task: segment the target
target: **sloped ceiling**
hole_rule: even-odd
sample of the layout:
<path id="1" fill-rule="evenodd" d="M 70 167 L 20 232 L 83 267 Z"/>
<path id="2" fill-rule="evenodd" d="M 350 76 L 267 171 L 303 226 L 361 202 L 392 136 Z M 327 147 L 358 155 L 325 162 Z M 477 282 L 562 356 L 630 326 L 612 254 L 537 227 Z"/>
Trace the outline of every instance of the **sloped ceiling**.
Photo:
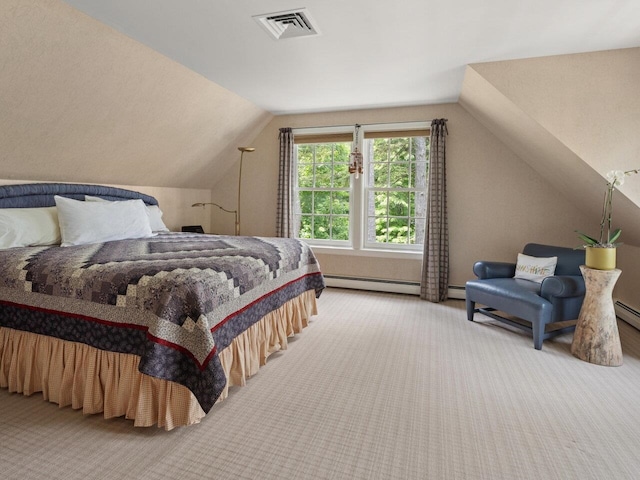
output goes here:
<path id="1" fill-rule="evenodd" d="M 421 0 L 65 0 L 71 5 L 132 38 L 169 57 L 274 114 L 285 114 L 448 103 L 457 101 L 466 64 L 481 62 L 613 49 L 640 46 L 640 3 L 636 0 L 461 0 L 436 2 Z M 251 17 L 257 15 L 287 11 L 304 7 L 321 35 L 274 41 Z"/>
<path id="2" fill-rule="evenodd" d="M 592 218 L 592 224 L 573 226 L 592 235 L 598 235 L 607 171 L 640 169 L 640 99 L 637 80 L 640 76 L 640 48 L 469 65 L 467 69 L 459 102 L 534 169 L 566 196 L 575 205 Z M 623 227 L 623 243 L 640 246 L 640 175 L 627 177 L 625 184 L 615 193 L 613 227 Z"/>
<path id="3" fill-rule="evenodd" d="M 95 181 L 125 185 L 211 188 L 219 174 L 232 167 L 238 159 L 237 146 L 249 143 L 273 116 L 247 100 L 84 14 L 60 1 L 24 0 L 3 0 L 0 5 L 0 178 L 58 181 L 90 182 Z"/>

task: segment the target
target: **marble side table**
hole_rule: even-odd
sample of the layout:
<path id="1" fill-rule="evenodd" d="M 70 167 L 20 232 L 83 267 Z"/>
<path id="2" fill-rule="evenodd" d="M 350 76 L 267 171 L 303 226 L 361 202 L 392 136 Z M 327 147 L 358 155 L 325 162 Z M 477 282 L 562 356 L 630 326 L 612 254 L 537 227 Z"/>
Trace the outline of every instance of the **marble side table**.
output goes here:
<path id="1" fill-rule="evenodd" d="M 612 295 L 613 289 L 617 280 L 621 273 L 620 269 L 608 270 L 595 270 L 581 264 L 580 268 L 585 281 L 586 292 L 583 304 L 580 312 L 571 347 L 571 353 L 579 359 L 599 365 L 612 366 L 620 366 L 623 362 L 621 346 Z"/>

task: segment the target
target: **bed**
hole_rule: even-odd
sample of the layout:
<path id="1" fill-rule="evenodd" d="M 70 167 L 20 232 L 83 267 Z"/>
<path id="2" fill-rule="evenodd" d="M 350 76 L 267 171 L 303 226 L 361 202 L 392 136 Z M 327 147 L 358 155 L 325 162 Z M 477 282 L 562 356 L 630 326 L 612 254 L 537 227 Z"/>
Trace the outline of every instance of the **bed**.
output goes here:
<path id="1" fill-rule="evenodd" d="M 91 414 L 102 413 L 107 418 L 126 416 L 137 426 L 157 426 L 167 429 L 197 423 L 227 394 L 230 386 L 241 385 L 263 365 L 270 354 L 287 346 L 287 338 L 301 331 L 316 312 L 316 301 L 325 286 L 318 262 L 307 244 L 296 239 L 228 236 L 170 232 L 163 225 L 157 199 L 131 190 L 95 185 L 61 184 L 0 185 L 0 242 L 5 241 L 0 253 L 0 387 L 27 395 L 40 391 L 46 400 Z M 128 232 L 110 237 L 120 222 Z"/>

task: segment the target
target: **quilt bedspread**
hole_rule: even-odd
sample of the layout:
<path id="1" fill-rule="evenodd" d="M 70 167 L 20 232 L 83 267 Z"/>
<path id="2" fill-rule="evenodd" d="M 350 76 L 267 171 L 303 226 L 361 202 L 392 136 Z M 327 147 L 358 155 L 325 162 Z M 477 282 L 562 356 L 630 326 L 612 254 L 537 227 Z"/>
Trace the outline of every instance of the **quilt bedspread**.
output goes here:
<path id="1" fill-rule="evenodd" d="M 227 347 L 233 339 L 264 316 L 305 291 L 314 288 L 318 297 L 325 285 L 316 257 L 305 243 L 295 239 L 223 236 L 179 233 L 169 233 L 146 239 L 126 240 L 71 247 L 40 247 L 18 248 L 0 251 L 0 326 L 23 330 L 87 344 L 105 350 L 139 355 L 141 373 L 183 384 L 192 391 L 206 413 L 210 410 L 227 382 L 216 353 Z"/>

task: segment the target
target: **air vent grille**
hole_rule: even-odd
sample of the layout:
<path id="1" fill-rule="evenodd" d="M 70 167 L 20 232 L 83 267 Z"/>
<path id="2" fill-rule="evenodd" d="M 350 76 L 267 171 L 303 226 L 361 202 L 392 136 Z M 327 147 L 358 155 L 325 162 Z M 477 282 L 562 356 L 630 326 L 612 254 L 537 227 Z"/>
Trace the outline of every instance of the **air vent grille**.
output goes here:
<path id="1" fill-rule="evenodd" d="M 313 21 L 308 11 L 305 8 L 293 10 L 260 15 L 253 17 L 265 30 L 277 40 L 282 39 L 306 36 L 319 35 L 318 29 L 313 25 Z"/>

